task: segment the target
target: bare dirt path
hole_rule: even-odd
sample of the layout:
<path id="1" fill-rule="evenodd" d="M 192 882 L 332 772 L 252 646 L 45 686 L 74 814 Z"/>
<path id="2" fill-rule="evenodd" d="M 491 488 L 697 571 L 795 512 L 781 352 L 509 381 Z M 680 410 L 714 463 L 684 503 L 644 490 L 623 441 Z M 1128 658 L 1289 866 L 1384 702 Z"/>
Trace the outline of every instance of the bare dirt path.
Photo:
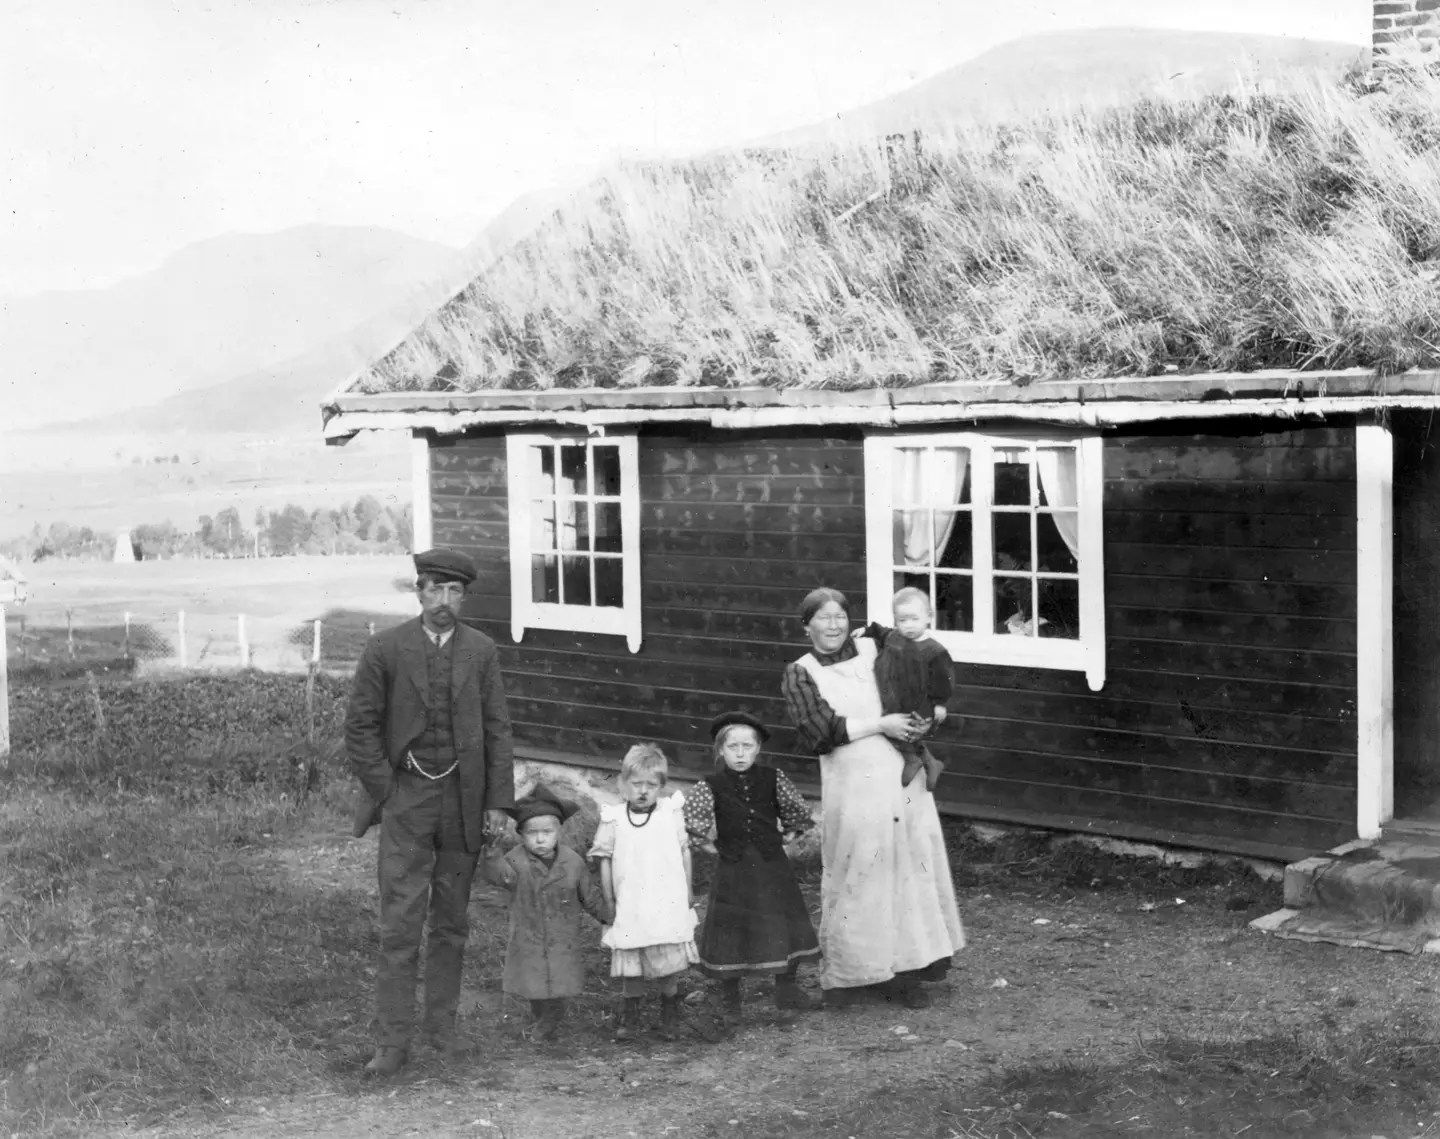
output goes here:
<path id="1" fill-rule="evenodd" d="M 1278 901 L 1278 886 L 1255 885 L 1254 897 L 1201 890 L 1185 897 L 1018 882 L 1001 891 L 999 881 L 961 887 L 961 905 L 971 943 L 929 1009 L 911 1012 L 879 1001 L 849 1011 L 810 1013 L 788 1028 L 778 1025 L 758 983 L 747 1005 L 747 1026 L 732 1039 L 711 1045 L 692 1035 L 678 1044 L 611 1045 L 598 1001 L 584 1004 L 557 1045 L 535 1046 L 521 1036 L 519 1019 L 489 981 L 467 992 L 467 1008 L 487 1046 L 485 1056 L 457 1070 L 422 1061 L 391 1087 L 367 1088 L 357 1077 L 363 1054 L 358 1030 L 328 1085 L 309 1094 L 222 1104 L 157 1127 L 109 1132 L 116 1135 L 234 1137 L 407 1135 L 568 1139 L 608 1136 L 762 1136 L 854 1104 L 857 1136 L 911 1134 L 884 1130 L 864 1110 L 879 1097 L 925 1088 L 968 1089 L 959 1098 L 979 1113 L 994 1112 L 1001 1073 L 1064 1061 L 1080 1067 L 1123 1065 L 1141 1040 L 1171 1036 L 1227 1041 L 1309 1032 L 1343 1034 L 1380 1020 L 1417 1016 L 1430 1039 L 1436 1039 L 1440 960 L 1272 940 L 1247 930 L 1245 922 Z M 357 842 L 331 834 L 264 855 L 281 872 L 327 888 L 372 892 L 373 839 Z M 475 915 L 476 954 L 497 953 L 504 919 L 493 898 L 479 897 Z M 953 1135 L 1004 1134 L 956 1125 Z"/>

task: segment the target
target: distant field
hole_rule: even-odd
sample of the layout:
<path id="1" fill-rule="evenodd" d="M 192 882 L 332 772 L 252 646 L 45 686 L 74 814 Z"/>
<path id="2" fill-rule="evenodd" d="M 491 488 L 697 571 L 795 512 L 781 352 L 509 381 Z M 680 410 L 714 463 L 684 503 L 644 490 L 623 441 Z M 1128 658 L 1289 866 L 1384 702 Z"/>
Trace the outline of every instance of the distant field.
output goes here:
<path id="1" fill-rule="evenodd" d="M 6 608 L 7 653 L 12 670 L 66 663 L 72 659 L 67 613 L 73 630 L 73 660 L 113 661 L 128 650 L 143 670 L 181 664 L 179 613 L 185 613 L 184 663 L 190 667 L 236 667 L 240 664 L 239 617 L 244 616 L 253 667 L 280 670 L 303 668 L 312 649 L 313 620 L 322 619 L 322 664 L 333 667 L 352 666 L 372 622 L 380 629 L 416 613 L 414 596 L 396 586 L 413 578 L 413 564 L 407 556 L 152 561 L 127 565 L 93 562 L 44 562 L 24 567 L 29 580 L 29 602 Z M 124 614 L 130 614 L 128 639 Z"/>

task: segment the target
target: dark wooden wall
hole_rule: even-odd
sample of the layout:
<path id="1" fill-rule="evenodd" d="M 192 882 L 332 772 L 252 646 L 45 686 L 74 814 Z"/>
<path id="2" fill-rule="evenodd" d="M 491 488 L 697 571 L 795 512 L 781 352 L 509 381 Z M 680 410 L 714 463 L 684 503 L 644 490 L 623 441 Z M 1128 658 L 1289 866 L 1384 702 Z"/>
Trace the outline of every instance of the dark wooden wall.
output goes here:
<path id="1" fill-rule="evenodd" d="M 1354 830 L 1355 555 L 1353 430 L 1346 428 L 1203 436 L 1188 432 L 1107 439 L 1105 524 L 1109 671 L 1104 691 L 1091 694 L 1081 674 L 960 664 L 955 709 L 966 717 L 963 728 L 944 728 L 934 748 L 949 764 L 939 796 L 960 814 L 1283 856 L 1344 841 Z M 781 669 L 807 649 L 795 614 L 803 594 L 820 583 L 846 591 L 864 617 L 864 499 L 860 433 L 669 431 L 643 433 L 640 450 L 643 538 L 644 646 L 632 656 L 620 638 L 531 630 L 518 647 L 510 641 L 503 436 L 440 440 L 432 451 L 435 541 L 467 549 L 484 567 L 465 614 L 502 646 L 518 740 L 528 748 L 614 762 L 635 739 L 656 739 L 683 768 L 709 769 L 707 722 L 716 713 L 741 705 L 777 727 L 771 754 L 788 771 L 814 778 L 814 760 L 797 754 L 778 691 Z"/>

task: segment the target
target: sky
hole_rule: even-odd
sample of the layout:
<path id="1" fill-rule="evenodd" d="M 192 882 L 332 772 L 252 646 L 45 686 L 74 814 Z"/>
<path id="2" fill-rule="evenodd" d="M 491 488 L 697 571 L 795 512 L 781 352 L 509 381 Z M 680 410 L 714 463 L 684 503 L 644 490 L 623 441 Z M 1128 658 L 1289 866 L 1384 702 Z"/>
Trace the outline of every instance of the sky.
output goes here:
<path id="1" fill-rule="evenodd" d="M 307 223 L 380 226 L 459 247 L 519 194 L 566 181 L 618 158 L 719 147 L 811 123 L 896 92 L 996 45 L 1028 33 L 1068 28 L 1130 26 L 1249 32 L 1368 43 L 1371 0 L 818 0 L 606 0 L 605 5 L 554 0 L 5 0 L 0 15 L 0 294 L 23 295 L 54 289 L 100 288 L 154 267 L 186 244 L 230 232 L 269 232 Z"/>

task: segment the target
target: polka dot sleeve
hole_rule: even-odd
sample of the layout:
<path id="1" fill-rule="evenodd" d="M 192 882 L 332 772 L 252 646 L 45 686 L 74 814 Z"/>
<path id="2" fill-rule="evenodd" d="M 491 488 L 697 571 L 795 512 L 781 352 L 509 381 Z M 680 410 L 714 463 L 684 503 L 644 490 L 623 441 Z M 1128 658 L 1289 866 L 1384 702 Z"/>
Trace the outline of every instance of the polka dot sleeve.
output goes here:
<path id="1" fill-rule="evenodd" d="M 784 830 L 798 832 L 807 830 L 813 826 L 811 810 L 798 790 L 784 772 L 776 769 L 776 788 L 777 810 Z"/>
<path id="2" fill-rule="evenodd" d="M 715 826 L 714 798 L 710 786 L 702 781 L 694 787 L 686 798 L 684 809 L 684 820 L 692 846 L 699 846 L 707 842 Z"/>

